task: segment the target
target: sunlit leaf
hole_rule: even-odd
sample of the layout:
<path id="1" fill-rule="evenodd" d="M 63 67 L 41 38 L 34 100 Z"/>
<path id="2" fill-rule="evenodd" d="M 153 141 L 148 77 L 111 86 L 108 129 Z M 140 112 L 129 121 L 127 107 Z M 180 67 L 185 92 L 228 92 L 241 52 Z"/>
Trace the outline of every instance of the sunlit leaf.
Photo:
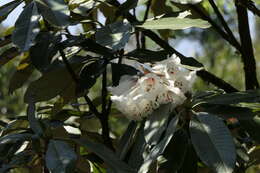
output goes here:
<path id="1" fill-rule="evenodd" d="M 40 13 L 43 17 L 45 19 L 53 25 L 57 27 L 64 27 L 69 25 L 70 23 L 70 12 L 68 7 L 64 0 L 36 0 L 36 3 Z"/>
<path id="2" fill-rule="evenodd" d="M 235 148 L 232 137 L 228 129 L 223 122 L 217 117 L 212 114 L 201 112 L 192 117 L 190 124 L 190 132 L 193 145 L 200 159 L 208 166 L 218 173 L 232 173 L 235 165 L 236 157 L 236 153 Z"/>
<path id="3" fill-rule="evenodd" d="M 20 54 L 17 48 L 16 47 L 12 47 L 8 49 L 3 52 L 0 56 L 0 68 L 3 64 L 4 65 Z"/>
<path id="4" fill-rule="evenodd" d="M 97 43 L 101 44 L 102 46 L 106 46 L 114 50 L 119 50 L 123 48 L 124 48 L 129 39 L 131 34 L 130 33 L 132 29 L 132 27 L 130 23 L 119 21 L 121 22 L 116 22 L 105 26 L 105 27 L 100 28 L 96 33 L 96 39 Z"/>
<path id="5" fill-rule="evenodd" d="M 20 15 L 15 24 L 15 30 L 13 31 L 12 40 L 14 44 L 18 46 L 21 50 L 21 51 L 25 51 L 29 50 L 29 48 L 35 44 L 34 41 L 35 37 L 36 37 L 40 30 L 39 25 L 39 20 L 41 16 L 39 15 L 38 10 L 38 9 L 35 2 L 34 1 L 27 5 Z"/>
<path id="6" fill-rule="evenodd" d="M 169 143 L 173 136 L 175 132 L 179 117 L 176 114 L 169 123 L 169 124 L 165 132 L 165 134 L 161 141 L 151 149 L 151 150 L 145 158 L 144 161 L 141 166 L 138 172 L 139 173 L 147 172 L 149 169 L 149 168 L 153 161 L 155 161 L 158 157 L 158 156 L 162 155 L 165 149 Z"/>
<path id="7" fill-rule="evenodd" d="M 164 17 L 166 18 L 162 18 L 155 20 L 148 20 L 141 25 L 137 25 L 137 27 L 139 27 L 147 29 L 165 29 L 176 30 L 180 30 L 187 29 L 192 27 L 203 28 L 209 28 L 210 26 L 210 24 L 206 21 L 199 19 L 182 18 L 172 17 Z"/>
<path id="8" fill-rule="evenodd" d="M 74 170 L 76 166 L 77 156 L 76 154 L 70 146 L 66 143 L 62 141 L 56 140 L 50 140 L 46 154 L 45 159 L 47 168 L 52 172 L 55 173 L 69 173 L 74 172 Z"/>
<path id="9" fill-rule="evenodd" d="M 170 0 L 176 3 L 185 4 L 194 4 L 202 2 L 204 0 Z"/>

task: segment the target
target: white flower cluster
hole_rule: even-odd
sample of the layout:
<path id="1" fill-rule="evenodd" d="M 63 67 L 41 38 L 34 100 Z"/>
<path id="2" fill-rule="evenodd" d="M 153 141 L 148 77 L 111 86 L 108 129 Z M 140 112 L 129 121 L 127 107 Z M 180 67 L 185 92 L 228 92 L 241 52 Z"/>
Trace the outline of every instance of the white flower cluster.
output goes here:
<path id="1" fill-rule="evenodd" d="M 181 104 L 186 100 L 186 96 L 184 94 L 190 90 L 195 79 L 196 73 L 195 71 L 189 71 L 185 69 L 180 66 L 180 59 L 175 55 L 171 56 L 173 57 L 167 59 L 148 66 L 139 63 L 139 69 L 144 75 L 140 77 L 134 76 L 136 77 L 123 76 L 120 80 L 119 86 L 109 88 L 112 94 L 111 99 L 119 111 L 120 111 L 131 120 L 140 120 L 150 114 L 161 105 L 171 103 L 172 109 Z"/>

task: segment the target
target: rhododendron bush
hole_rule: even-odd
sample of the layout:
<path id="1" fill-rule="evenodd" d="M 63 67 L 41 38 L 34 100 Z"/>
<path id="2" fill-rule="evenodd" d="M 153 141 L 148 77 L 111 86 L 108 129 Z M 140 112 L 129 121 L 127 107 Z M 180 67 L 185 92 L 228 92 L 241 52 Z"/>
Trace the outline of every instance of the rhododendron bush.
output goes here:
<path id="1" fill-rule="evenodd" d="M 214 172 L 219 173 L 246 172 L 249 167 L 259 164 L 260 120 L 260 93 L 253 47 L 249 27 L 247 10 L 251 10 L 258 17 L 260 12 L 253 1 L 241 0 L 231 1 L 232 5 L 224 8 L 213 0 L 128 0 L 124 1 L 110 0 L 9 0 L 0 4 L 0 22 L 4 22 L 16 10 L 21 11 L 14 25 L 5 31 L 0 31 L 0 68 L 7 65 L 15 69 L 15 73 L 8 75 L 9 94 L 23 94 L 26 107 L 23 112 L 14 112 L 10 115 L 0 115 L 0 172 L 23 173 L 75 173 L 195 173 Z M 244 67 L 237 72 L 242 75 L 233 76 L 234 79 L 244 81 L 244 90 L 240 90 L 215 74 L 210 72 L 213 66 L 225 71 L 226 66 L 222 64 L 214 64 L 209 67 L 200 62 L 198 57 L 186 57 L 190 52 L 189 48 L 185 47 L 187 51 L 178 51 L 172 43 L 183 39 L 187 41 L 186 35 L 207 39 L 207 33 L 217 34 L 225 43 L 224 47 L 231 47 L 231 53 L 240 58 Z M 237 16 L 236 25 L 228 23 L 231 19 L 221 12 L 232 7 L 232 15 Z M 0 101 L 5 101 L 5 97 L 0 94 Z M 205 57 L 211 61 L 213 57 Z M 5 108 L 0 108 L 3 113 Z M 203 56 L 203 52 L 197 52 Z"/>

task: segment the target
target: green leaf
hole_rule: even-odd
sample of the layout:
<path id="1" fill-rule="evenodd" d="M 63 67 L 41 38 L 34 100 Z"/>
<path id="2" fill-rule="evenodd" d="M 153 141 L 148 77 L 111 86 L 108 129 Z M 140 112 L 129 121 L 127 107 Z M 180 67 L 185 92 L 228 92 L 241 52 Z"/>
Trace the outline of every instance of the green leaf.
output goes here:
<path id="1" fill-rule="evenodd" d="M 179 117 L 176 114 L 175 117 L 173 117 L 171 121 L 170 121 L 164 136 L 160 142 L 152 148 L 148 155 L 145 158 L 143 163 L 140 168 L 138 172 L 139 173 L 147 172 L 149 169 L 149 168 L 153 161 L 155 161 L 159 156 L 163 154 L 163 153 L 173 136 L 175 132 Z"/>
<path id="2" fill-rule="evenodd" d="M 166 129 L 168 124 L 168 120 L 170 113 L 171 105 L 169 104 L 165 104 L 167 105 L 162 105 L 157 109 L 150 115 L 148 117 L 146 121 L 145 120 L 144 133 L 145 139 L 147 144 L 152 146 L 157 144 L 161 138 L 162 135 Z"/>
<path id="3" fill-rule="evenodd" d="M 125 14 L 124 13 L 129 11 L 131 9 L 135 8 L 137 6 L 138 0 L 126 0 L 125 2 L 121 4 L 118 8 L 118 12 L 121 14 Z"/>
<path id="4" fill-rule="evenodd" d="M 138 70 L 131 66 L 125 64 L 111 63 L 112 73 L 112 80 L 113 86 L 117 86 L 119 84 L 120 78 L 124 75 L 137 75 L 138 71 Z"/>
<path id="5" fill-rule="evenodd" d="M 80 72 L 80 87 L 83 87 L 80 89 L 88 89 L 92 87 L 96 82 L 97 78 L 102 74 L 106 67 L 105 60 L 103 59 L 98 59 L 98 60 L 85 64 L 81 71 Z"/>
<path id="6" fill-rule="evenodd" d="M 29 124 L 27 120 L 17 119 L 19 120 L 14 120 L 8 123 L 8 124 L 4 129 L 3 128 L 1 132 L 1 136 L 4 136 L 13 132 L 18 132 L 16 131 L 28 128 Z"/>
<path id="7" fill-rule="evenodd" d="M 75 84 L 71 77 L 70 73 L 68 71 L 65 66 L 61 63 L 58 63 L 49 68 L 53 70 L 51 70 L 45 73 L 37 80 L 31 83 L 30 84 L 26 91 L 24 98 L 25 102 L 28 102 L 32 97 L 35 102 L 46 101 L 60 95 L 68 94 L 68 92 L 76 94 Z M 83 65 L 82 62 L 86 59 L 78 56 L 74 56 L 76 57 L 69 58 L 71 59 L 70 63 L 75 72 L 79 71 L 79 68 Z M 71 61 L 76 60 L 73 62 Z"/>
<path id="8" fill-rule="evenodd" d="M 120 137 L 119 143 L 117 148 L 116 153 L 119 158 L 119 159 L 124 160 L 130 148 L 132 143 L 133 143 L 133 139 L 137 128 L 137 123 L 135 121 L 131 121 L 128 126 L 121 138 Z"/>
<path id="9" fill-rule="evenodd" d="M 125 46 L 129 39 L 131 35 L 131 33 L 132 27 L 130 23 L 126 22 L 119 21 L 105 26 L 105 27 L 100 28 L 96 33 L 96 42 L 103 46 L 106 46 L 114 50 L 114 51 L 122 49 Z"/>
<path id="10" fill-rule="evenodd" d="M 88 1 L 84 0 L 70 0 L 69 3 L 69 5 L 73 12 L 80 15 L 85 16 L 89 16 L 90 12 L 94 9 L 102 3 L 100 2 L 104 2 L 104 0 L 86 0 Z"/>
<path id="11" fill-rule="evenodd" d="M 55 26 L 58 27 L 65 27 L 69 25 L 70 23 L 70 12 L 68 7 L 64 0 L 36 0 L 37 7 L 39 8 L 40 13 L 43 17 L 45 19 L 50 23 Z"/>
<path id="12" fill-rule="evenodd" d="M 46 165 L 49 170 L 50 171 L 54 173 L 70 173 L 75 171 L 76 162 L 77 160 L 77 156 L 76 154 L 70 146 L 66 143 L 62 141 L 54 140 L 50 140 L 46 154 L 45 159 Z"/>
<path id="13" fill-rule="evenodd" d="M 41 16 L 39 15 L 38 10 L 38 9 L 35 2 L 34 1 L 27 5 L 20 15 L 15 24 L 15 30 L 13 31 L 12 40 L 14 44 L 18 46 L 21 50 L 21 51 L 25 51 L 29 50 L 29 48 L 35 44 L 34 41 L 35 37 L 36 37 L 40 30 L 39 25 L 39 20 Z"/>
<path id="14" fill-rule="evenodd" d="M 39 121 L 36 117 L 36 113 L 35 102 L 34 104 L 33 100 L 30 100 L 28 105 L 27 112 L 28 119 L 30 127 L 33 131 L 33 132 L 39 136 L 42 136 L 43 134 L 43 130 Z"/>
<path id="15" fill-rule="evenodd" d="M 8 3 L 0 7 L 0 22 L 1 22 L 6 19 L 9 14 L 23 1 L 19 0 L 15 0 L 13 1 Z"/>
<path id="16" fill-rule="evenodd" d="M 160 170 L 164 171 L 166 173 L 177 172 L 183 165 L 184 160 L 188 149 L 189 136 L 188 136 L 187 132 L 182 129 L 176 131 L 170 142 L 167 146 L 163 154 L 164 158 L 168 160 L 160 165 Z"/>
<path id="17" fill-rule="evenodd" d="M 34 68 L 31 63 L 30 65 L 29 62 L 25 62 L 29 59 L 26 60 L 21 62 L 17 68 L 17 69 L 13 75 L 12 75 L 10 80 L 9 83 L 9 93 L 13 93 L 16 90 L 20 88 L 27 82 L 29 78 L 32 74 L 34 70 Z"/>
<path id="18" fill-rule="evenodd" d="M 204 163 L 218 173 L 232 173 L 235 165 L 236 157 L 236 152 L 232 137 L 228 129 L 222 121 L 214 115 L 202 112 L 200 112 L 192 117 L 190 124 L 190 132 L 193 145 L 197 154 Z"/>
<path id="19" fill-rule="evenodd" d="M 185 4 L 196 4 L 201 2 L 204 0 L 170 0 L 176 3 Z"/>
<path id="20" fill-rule="evenodd" d="M 181 30 L 193 27 L 202 28 L 209 28 L 210 26 L 210 24 L 206 21 L 199 19 L 182 18 L 172 17 L 164 17 L 166 18 L 162 18 L 155 20 L 149 20 L 145 22 L 141 25 L 137 25 L 137 27 L 139 27 L 147 29 L 164 29 L 177 30 Z"/>
<path id="21" fill-rule="evenodd" d="M 160 51 L 154 51 L 146 49 L 136 49 L 130 52 L 125 55 L 126 56 L 130 59 L 133 59 L 143 63 L 146 62 L 150 62 L 161 61 L 165 59 L 169 56 L 169 54 L 168 52 L 164 50 Z"/>
<path id="22" fill-rule="evenodd" d="M 33 134 L 27 133 L 21 133 L 19 134 L 15 133 L 17 134 L 13 134 L 7 135 L 5 136 L 0 138 L 0 145 L 7 144 L 12 144 L 16 143 L 20 141 L 27 141 L 31 139 L 32 135 Z"/>
<path id="23" fill-rule="evenodd" d="M 116 156 L 114 152 L 109 149 L 104 145 L 100 143 L 95 143 L 85 138 L 83 139 L 75 139 L 74 141 L 80 145 L 81 145 L 85 147 L 89 150 L 93 152 L 105 161 L 112 170 L 113 168 L 113 172 L 116 173 L 135 173 L 135 170 L 134 170 L 128 165 L 122 161 Z"/>
<path id="24" fill-rule="evenodd" d="M 199 99 L 195 101 L 195 104 L 201 103 L 216 104 L 226 105 L 242 103 L 243 102 L 251 103 L 255 103 L 260 102 L 260 89 L 256 89 L 254 90 L 250 90 L 241 92 L 237 92 L 224 94 L 215 95 Z"/>
<path id="25" fill-rule="evenodd" d="M 19 50 L 15 47 L 12 47 L 8 49 L 3 52 L 0 56 L 0 68 L 3 64 L 4 65 L 20 54 L 18 51 Z"/>
<path id="26" fill-rule="evenodd" d="M 36 42 L 37 42 L 30 50 L 30 58 L 32 62 L 33 65 L 41 72 L 46 72 L 48 69 L 51 63 L 53 57 L 58 51 L 58 49 L 56 45 L 60 40 L 61 42 L 61 37 L 60 35 L 56 36 L 48 32 L 40 32 L 36 38 Z"/>

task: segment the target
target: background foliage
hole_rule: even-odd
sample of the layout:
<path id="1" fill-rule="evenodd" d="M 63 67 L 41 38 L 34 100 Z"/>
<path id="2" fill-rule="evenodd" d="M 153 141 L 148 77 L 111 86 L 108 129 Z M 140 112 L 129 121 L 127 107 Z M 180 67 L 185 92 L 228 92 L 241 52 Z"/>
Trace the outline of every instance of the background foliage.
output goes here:
<path id="1" fill-rule="evenodd" d="M 259 171 L 259 113 L 260 107 L 259 74 L 260 28 L 258 2 L 246 0 L 226 1 L 202 0 L 128 0 L 123 2 L 114 0 L 13 0 L 0 7 L 0 22 L 4 21 L 19 5 L 24 7 L 14 26 L 9 28 L 1 27 L 0 56 L 0 109 L 1 119 L 0 158 L 0 172 L 120 172 L 158 172 L 162 173 L 173 172 L 183 173 L 188 172 L 255 172 Z M 168 112 L 168 105 L 163 105 L 146 119 L 141 122 L 129 121 L 114 107 L 106 87 L 118 85 L 121 75 L 136 75 L 136 70 L 129 66 L 133 59 L 142 63 L 163 60 L 173 53 L 179 56 L 186 67 L 192 70 L 200 68 L 197 73 L 199 77 L 195 85 L 193 94 L 185 104 L 179 107 L 173 112 Z M 184 43 L 199 45 L 192 59 L 189 46 Z M 181 50 L 177 51 L 180 44 L 184 45 Z"/>

